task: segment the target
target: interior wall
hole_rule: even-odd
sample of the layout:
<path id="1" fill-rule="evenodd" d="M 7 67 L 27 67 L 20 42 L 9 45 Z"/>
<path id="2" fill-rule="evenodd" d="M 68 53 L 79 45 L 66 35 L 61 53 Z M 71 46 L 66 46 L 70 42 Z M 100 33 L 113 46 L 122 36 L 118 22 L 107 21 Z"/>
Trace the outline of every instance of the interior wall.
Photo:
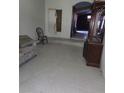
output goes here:
<path id="1" fill-rule="evenodd" d="M 105 38 L 103 42 L 104 42 L 104 44 L 101 57 L 101 68 L 104 78 L 105 76 Z"/>
<path id="2" fill-rule="evenodd" d="M 76 4 L 77 3 L 84 1 L 91 2 L 95 1 L 93 0 L 45 0 L 45 29 L 47 36 L 52 37 L 67 38 L 69 39 L 70 37 L 71 28 L 72 14 L 72 6 Z M 48 29 L 48 10 L 49 8 L 60 9 L 62 9 L 62 31 L 60 32 L 54 33 L 56 34 L 51 34 L 50 30 L 49 32 Z"/>
<path id="3" fill-rule="evenodd" d="M 44 0 L 19 0 L 19 34 L 22 35 L 27 35 L 33 38 L 34 39 L 36 39 L 36 34 L 35 30 L 37 26 L 39 26 L 43 28 L 44 30 L 45 24 L 45 6 L 44 2 L 45 4 Z"/>

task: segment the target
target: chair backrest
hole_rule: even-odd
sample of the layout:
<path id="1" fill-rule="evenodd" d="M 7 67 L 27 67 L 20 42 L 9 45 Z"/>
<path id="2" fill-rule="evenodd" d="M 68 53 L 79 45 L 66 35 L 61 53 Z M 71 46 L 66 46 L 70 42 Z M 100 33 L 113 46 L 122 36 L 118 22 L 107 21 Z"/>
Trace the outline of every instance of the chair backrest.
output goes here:
<path id="1" fill-rule="evenodd" d="M 43 37 L 44 35 L 43 29 L 41 27 L 37 27 L 36 30 L 38 37 L 39 38 Z"/>

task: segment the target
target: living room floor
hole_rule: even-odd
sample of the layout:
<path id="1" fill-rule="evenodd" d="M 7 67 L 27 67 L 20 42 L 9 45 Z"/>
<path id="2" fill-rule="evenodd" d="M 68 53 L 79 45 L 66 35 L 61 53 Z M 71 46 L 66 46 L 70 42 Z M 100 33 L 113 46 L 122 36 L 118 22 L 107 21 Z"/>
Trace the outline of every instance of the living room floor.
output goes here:
<path id="1" fill-rule="evenodd" d="M 19 82 L 20 86 L 19 89 L 19 93 L 105 93 L 105 89 L 104 78 L 100 69 L 94 67 L 90 67 L 86 66 L 84 58 L 82 57 L 83 45 L 82 43 L 82 47 L 81 47 L 75 44 L 75 45 L 65 43 L 49 42 L 49 43 L 43 46 L 44 45 L 37 45 L 38 56 L 31 60 L 27 63 L 20 67 L 19 71 L 20 75 L 19 78 L 20 78 Z M 73 43 L 75 42 L 70 42 Z"/>

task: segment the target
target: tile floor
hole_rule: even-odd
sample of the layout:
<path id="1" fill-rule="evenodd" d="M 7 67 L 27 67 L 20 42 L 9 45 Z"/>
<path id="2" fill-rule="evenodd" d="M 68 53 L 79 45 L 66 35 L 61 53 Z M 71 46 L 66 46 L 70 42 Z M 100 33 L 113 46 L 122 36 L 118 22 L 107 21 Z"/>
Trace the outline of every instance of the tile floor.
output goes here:
<path id="1" fill-rule="evenodd" d="M 100 70 L 100 69 L 92 67 L 88 67 L 85 65 L 85 61 L 82 56 L 82 47 L 73 45 L 71 43 L 70 45 L 66 43 L 60 43 L 48 42 L 50 43 L 43 46 L 44 45 L 38 45 L 37 49 L 38 51 L 38 56 L 27 63 L 20 67 L 20 72 L 19 70 L 20 76 L 19 84 L 20 86 L 19 93 L 105 93 L 105 89 L 104 78 Z"/>

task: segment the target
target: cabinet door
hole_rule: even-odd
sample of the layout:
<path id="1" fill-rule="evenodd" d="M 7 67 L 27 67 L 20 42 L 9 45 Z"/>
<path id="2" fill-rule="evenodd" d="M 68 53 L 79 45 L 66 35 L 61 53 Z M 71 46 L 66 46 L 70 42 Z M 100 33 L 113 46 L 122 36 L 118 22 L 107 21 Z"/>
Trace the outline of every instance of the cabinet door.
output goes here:
<path id="1" fill-rule="evenodd" d="M 88 44 L 87 53 L 87 59 L 86 57 L 87 61 L 87 65 L 95 66 L 99 67 L 100 63 L 101 54 L 103 45 L 98 44 L 100 45 L 96 44 Z"/>

